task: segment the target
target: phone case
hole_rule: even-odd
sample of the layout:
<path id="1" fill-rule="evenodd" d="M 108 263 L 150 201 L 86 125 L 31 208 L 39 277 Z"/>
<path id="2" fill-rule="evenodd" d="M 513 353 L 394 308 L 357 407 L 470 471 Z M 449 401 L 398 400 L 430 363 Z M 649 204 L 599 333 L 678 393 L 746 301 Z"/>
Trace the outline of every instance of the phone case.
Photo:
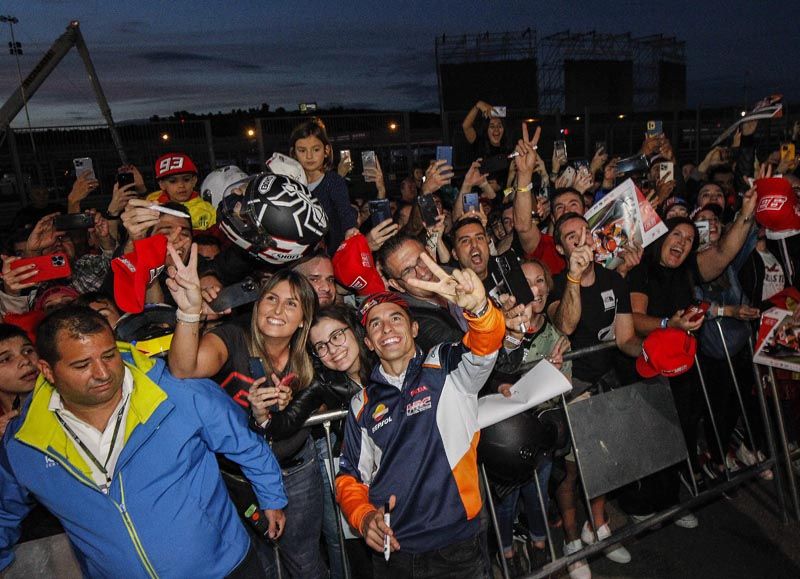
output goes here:
<path id="1" fill-rule="evenodd" d="M 70 263 L 68 257 L 62 253 L 53 254 L 16 260 L 11 263 L 10 268 L 15 269 L 30 264 L 35 264 L 38 271 L 37 275 L 27 280 L 26 283 L 39 283 L 51 280 L 71 277 L 72 273 Z"/>
<path id="2" fill-rule="evenodd" d="M 417 197 L 417 202 L 420 208 L 421 214 L 423 221 L 427 227 L 432 227 L 436 225 L 436 221 L 438 217 L 438 209 L 434 200 L 430 195 L 421 195 Z"/>
<path id="3" fill-rule="evenodd" d="M 391 218 L 391 207 L 389 201 L 384 199 L 376 200 L 369 201 L 369 209 L 371 217 L 371 222 L 374 227 L 386 220 Z"/>
<path id="4" fill-rule="evenodd" d="M 260 290 L 257 284 L 251 280 L 246 280 L 239 283 L 228 286 L 222 289 L 216 299 L 210 303 L 211 308 L 216 312 L 220 312 L 257 301 Z"/>
<path id="5" fill-rule="evenodd" d="M 78 230 L 83 229 L 88 229 L 94 226 L 94 218 L 90 215 L 82 213 L 77 214 L 59 215 L 54 217 L 53 225 L 54 229 L 58 231 Z"/>
<path id="6" fill-rule="evenodd" d="M 465 214 L 473 210 L 477 212 L 479 209 L 479 198 L 478 194 L 474 193 L 466 193 L 463 198 L 463 209 Z"/>

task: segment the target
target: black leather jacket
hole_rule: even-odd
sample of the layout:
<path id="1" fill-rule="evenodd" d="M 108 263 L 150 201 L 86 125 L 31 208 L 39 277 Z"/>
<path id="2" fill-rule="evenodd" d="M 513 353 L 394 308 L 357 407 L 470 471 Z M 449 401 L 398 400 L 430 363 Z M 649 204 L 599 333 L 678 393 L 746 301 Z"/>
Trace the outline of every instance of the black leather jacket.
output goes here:
<path id="1" fill-rule="evenodd" d="M 286 408 L 281 412 L 273 413 L 272 420 L 266 431 L 267 436 L 275 440 L 281 440 L 291 436 L 299 430 L 307 419 L 323 404 L 327 406 L 328 410 L 346 409 L 351 397 L 362 388 L 348 377 L 346 373 L 333 371 L 319 365 L 316 369 L 315 380 L 306 388 L 296 394 Z M 320 433 L 312 431 L 316 436 Z"/>

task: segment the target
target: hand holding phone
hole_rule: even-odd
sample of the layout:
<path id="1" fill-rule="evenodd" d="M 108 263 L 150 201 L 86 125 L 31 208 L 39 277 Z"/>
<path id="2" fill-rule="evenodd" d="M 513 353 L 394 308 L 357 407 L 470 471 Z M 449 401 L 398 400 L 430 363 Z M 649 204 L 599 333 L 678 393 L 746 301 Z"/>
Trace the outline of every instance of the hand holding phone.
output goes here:
<path id="1" fill-rule="evenodd" d="M 86 157 L 84 158 L 77 158 L 73 159 L 73 164 L 75 172 L 76 177 L 84 176 L 89 179 L 96 179 L 91 158 Z"/>
<path id="2" fill-rule="evenodd" d="M 135 182 L 135 178 L 132 172 L 127 171 L 125 172 L 119 172 L 116 177 L 116 181 L 119 188 L 122 188 Z"/>
<path id="3" fill-rule="evenodd" d="M 390 203 L 388 199 L 380 199 L 378 200 L 370 200 L 368 203 L 372 226 L 374 227 L 387 220 L 392 218 Z"/>
<path id="4" fill-rule="evenodd" d="M 83 230 L 87 230 L 94 227 L 94 219 L 92 215 L 84 213 L 76 213 L 78 214 L 56 215 L 53 221 L 53 228 L 58 231 Z"/>
<path id="5" fill-rule="evenodd" d="M 417 198 L 417 203 L 420 209 L 422 219 L 426 227 L 429 228 L 433 227 L 437 224 L 437 220 L 439 215 L 435 201 L 431 195 L 419 195 Z"/>
<path id="6" fill-rule="evenodd" d="M 72 273 L 69 258 L 63 253 L 56 253 L 47 255 L 28 258 L 17 259 L 10 262 L 10 270 L 16 270 L 28 266 L 34 266 L 27 271 L 35 271 L 35 274 L 25 279 L 25 284 L 35 284 L 50 280 L 68 278 Z"/>
<path id="7" fill-rule="evenodd" d="M 472 212 L 478 213 L 480 209 L 479 196 L 477 193 L 465 193 L 463 196 L 463 210 L 464 214 Z"/>

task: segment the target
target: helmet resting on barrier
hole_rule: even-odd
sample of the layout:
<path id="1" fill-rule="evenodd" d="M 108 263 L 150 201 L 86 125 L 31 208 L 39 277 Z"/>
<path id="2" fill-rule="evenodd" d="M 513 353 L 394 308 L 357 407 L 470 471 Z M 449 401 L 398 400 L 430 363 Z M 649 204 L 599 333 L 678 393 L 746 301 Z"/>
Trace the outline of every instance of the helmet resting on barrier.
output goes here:
<path id="1" fill-rule="evenodd" d="M 312 197 L 306 186 L 287 176 L 266 172 L 249 178 L 244 182 L 235 182 L 226 189 L 217 210 L 221 228 L 231 240 L 254 256 L 270 264 L 286 264 L 296 260 L 315 248 L 328 229 L 328 217 L 318 201 Z"/>
<path id="2" fill-rule="evenodd" d="M 534 472 L 544 458 L 553 454 L 555 450 L 565 446 L 563 438 L 566 429 L 560 429 L 555 422 L 556 418 L 552 415 L 541 419 L 529 410 L 508 418 L 498 423 L 482 429 L 478 449 L 478 455 L 491 479 L 498 482 L 509 484 L 521 484 L 533 478 Z"/>

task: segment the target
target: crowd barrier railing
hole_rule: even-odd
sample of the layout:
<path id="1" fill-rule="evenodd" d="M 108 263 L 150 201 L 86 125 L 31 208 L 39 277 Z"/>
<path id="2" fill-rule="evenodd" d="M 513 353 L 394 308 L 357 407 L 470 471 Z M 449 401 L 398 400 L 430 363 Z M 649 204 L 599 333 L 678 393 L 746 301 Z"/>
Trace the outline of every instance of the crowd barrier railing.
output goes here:
<path id="1" fill-rule="evenodd" d="M 562 570 L 573 563 L 600 553 L 610 546 L 657 527 L 682 513 L 718 498 L 724 493 L 749 481 L 768 469 L 772 469 L 776 501 L 781 520 L 786 525 L 789 521 L 785 492 L 789 492 L 792 502 L 794 518 L 800 522 L 800 502 L 795 478 L 791 465 L 791 457 L 782 410 L 778 399 L 773 369 L 768 366 L 765 373 L 758 364 L 753 363 L 753 374 L 756 386 L 755 390 L 769 455 L 766 460 L 732 473 L 725 463 L 726 450 L 720 437 L 714 410 L 700 362 L 696 359 L 700 387 L 703 393 L 707 418 L 714 433 L 715 440 L 706 442 L 716 444 L 723 461 L 725 480 L 702 492 L 698 490 L 689 454 L 686 460 L 693 484 L 689 491 L 690 497 L 644 520 L 616 530 L 610 538 L 598 540 L 593 518 L 588 516 L 595 539 L 594 543 L 569 556 L 558 557 L 549 526 L 545 525 L 550 562 L 526 576 L 530 579 L 542 578 Z M 315 414 L 304 423 L 306 427 L 321 425 L 325 430 L 328 461 L 329 488 L 337 515 L 339 538 L 344 563 L 343 568 L 344 577 L 349 579 L 351 575 L 346 556 L 344 534 L 339 507 L 335 500 L 334 482 L 335 478 L 333 446 L 331 436 L 331 424 L 347 417 L 347 409 Z M 721 336 L 727 364 L 744 426 L 746 440 L 755 452 L 756 446 L 742 391 L 721 326 L 717 325 Z M 501 543 L 495 506 L 485 468 L 481 463 L 479 471 L 488 513 L 499 546 Z M 579 480 L 584 480 L 579 450 L 576 446 L 567 400 L 562 393 L 561 402 L 574 451 Z M 566 353 L 563 360 L 572 360 L 617 347 L 613 341 L 603 343 Z M 591 513 L 590 498 L 581 481 L 582 496 L 587 513 Z M 503 576 L 507 579 L 511 578 L 504 557 L 500 557 Z M 769 412 L 765 394 L 765 388 L 773 400 L 773 413 Z M 540 492 L 539 500 L 542 513 L 548 513 Z M 540 491 L 542 482 L 534 471 L 534 481 Z M 749 345 L 751 357 L 753 352 L 752 339 Z M 772 426 L 773 419 L 777 430 L 777 438 Z M 696 449 L 687 449 L 688 454 Z"/>

